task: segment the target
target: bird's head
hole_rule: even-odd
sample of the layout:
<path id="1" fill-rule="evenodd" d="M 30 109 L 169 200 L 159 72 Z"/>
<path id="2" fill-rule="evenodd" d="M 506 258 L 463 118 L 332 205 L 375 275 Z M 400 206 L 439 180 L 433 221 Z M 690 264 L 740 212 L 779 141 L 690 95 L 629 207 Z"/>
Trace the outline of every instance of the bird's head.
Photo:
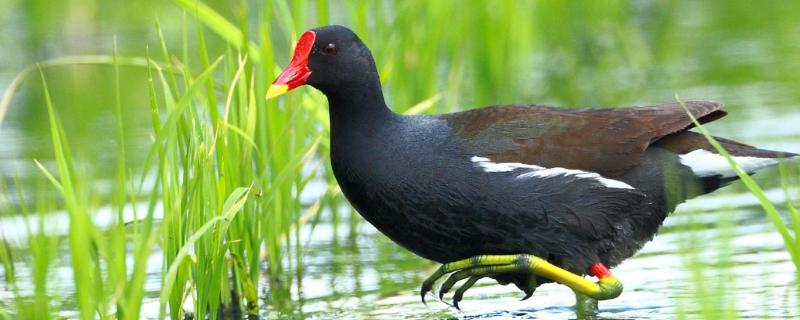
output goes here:
<path id="1" fill-rule="evenodd" d="M 356 87 L 368 84 L 380 82 L 373 58 L 369 50 L 354 32 L 345 27 L 333 25 L 312 29 L 302 34 L 296 45 L 292 59 L 290 63 L 277 78 L 270 87 L 267 93 L 267 99 L 274 98 L 302 85 L 307 84 L 312 86 L 327 94 L 336 89 L 347 87 Z"/>

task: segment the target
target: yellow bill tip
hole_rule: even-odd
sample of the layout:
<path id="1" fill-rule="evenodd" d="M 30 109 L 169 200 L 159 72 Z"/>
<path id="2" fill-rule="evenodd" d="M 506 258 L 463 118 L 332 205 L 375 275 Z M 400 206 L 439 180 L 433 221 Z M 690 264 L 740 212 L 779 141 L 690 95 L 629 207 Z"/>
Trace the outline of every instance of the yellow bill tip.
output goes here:
<path id="1" fill-rule="evenodd" d="M 266 97 L 267 100 L 272 99 L 288 92 L 288 85 L 282 84 L 274 84 L 269 87 L 267 92 Z"/>

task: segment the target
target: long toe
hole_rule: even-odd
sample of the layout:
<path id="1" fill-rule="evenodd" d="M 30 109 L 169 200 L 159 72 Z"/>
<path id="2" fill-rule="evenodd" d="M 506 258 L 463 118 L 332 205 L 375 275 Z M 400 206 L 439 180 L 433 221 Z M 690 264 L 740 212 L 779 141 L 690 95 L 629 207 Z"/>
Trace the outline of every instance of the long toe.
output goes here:
<path id="1" fill-rule="evenodd" d="M 470 277 L 475 275 L 482 274 L 482 270 L 477 270 L 481 268 L 477 267 L 476 268 L 472 268 L 458 271 L 451 274 L 442 284 L 439 289 L 439 300 L 443 299 L 444 295 L 459 281 Z"/>
<path id="2" fill-rule="evenodd" d="M 459 306 L 459 302 L 462 300 L 464 293 L 476 283 L 483 276 L 472 276 L 460 287 L 457 289 L 453 296 L 453 305 L 459 310 L 461 310 Z"/>
<path id="3" fill-rule="evenodd" d="M 448 264 L 444 264 L 438 268 L 434 273 L 425 280 L 423 282 L 421 286 L 420 293 L 421 299 L 424 305 L 426 304 L 425 295 L 432 290 L 434 283 L 440 278 L 449 272 L 447 269 Z"/>

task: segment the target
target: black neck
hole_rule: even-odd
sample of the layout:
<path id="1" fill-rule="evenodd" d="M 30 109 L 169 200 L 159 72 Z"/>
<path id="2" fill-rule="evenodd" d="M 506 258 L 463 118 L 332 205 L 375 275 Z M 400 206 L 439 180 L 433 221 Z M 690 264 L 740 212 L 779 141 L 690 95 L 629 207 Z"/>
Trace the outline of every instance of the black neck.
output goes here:
<path id="1" fill-rule="evenodd" d="M 329 102 L 329 109 L 332 135 L 336 135 L 341 132 L 346 131 L 348 132 L 357 131 L 363 134 L 368 134 L 374 130 L 379 128 L 387 121 L 391 120 L 397 116 L 387 106 L 385 102 L 379 81 L 377 79 L 367 85 L 362 85 L 355 87 L 338 88 L 335 90 L 323 90 L 327 97 Z"/>

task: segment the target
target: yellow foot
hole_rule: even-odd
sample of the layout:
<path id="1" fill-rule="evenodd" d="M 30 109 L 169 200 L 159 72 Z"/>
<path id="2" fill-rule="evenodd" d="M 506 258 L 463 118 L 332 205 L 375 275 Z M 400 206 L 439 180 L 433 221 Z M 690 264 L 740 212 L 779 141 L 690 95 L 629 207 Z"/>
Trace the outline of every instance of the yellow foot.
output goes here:
<path id="1" fill-rule="evenodd" d="M 551 264 L 545 260 L 535 256 L 526 254 L 516 255 L 482 255 L 444 264 L 432 275 L 423 282 L 421 289 L 422 302 L 425 303 L 425 294 L 432 290 L 435 281 L 447 274 L 452 273 L 442 285 L 439 292 L 440 300 L 459 280 L 468 279 L 454 294 L 453 301 L 456 308 L 464 293 L 468 289 L 480 278 L 505 273 L 530 273 L 534 282 L 537 277 L 544 277 L 565 285 L 577 292 L 597 300 L 605 300 L 615 298 L 621 294 L 623 287 L 616 277 L 601 263 L 597 263 L 588 270 L 600 280 L 596 282 L 592 282 L 583 277 Z M 531 294 L 527 291 L 526 298 Z"/>

